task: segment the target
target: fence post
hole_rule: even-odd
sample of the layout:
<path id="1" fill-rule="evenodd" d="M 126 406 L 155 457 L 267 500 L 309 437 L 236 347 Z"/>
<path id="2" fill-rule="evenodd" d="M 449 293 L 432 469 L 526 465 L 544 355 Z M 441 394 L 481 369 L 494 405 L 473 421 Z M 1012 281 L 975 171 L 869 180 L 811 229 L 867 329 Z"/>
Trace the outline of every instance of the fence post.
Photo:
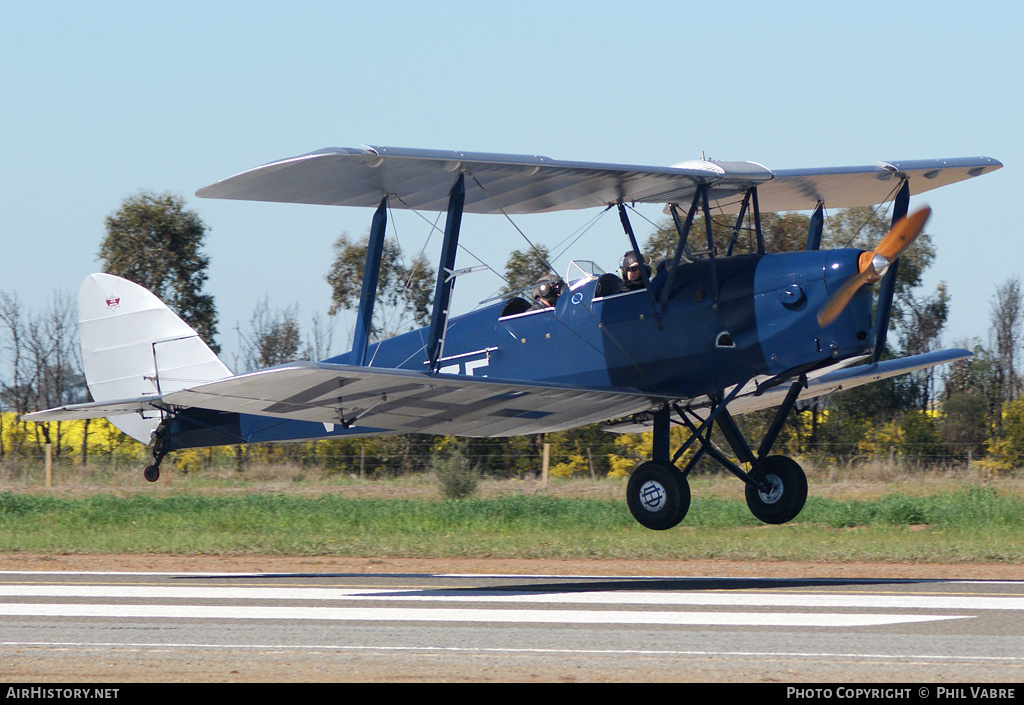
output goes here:
<path id="1" fill-rule="evenodd" d="M 543 450 L 542 473 L 542 487 L 547 487 L 549 472 L 550 448 L 550 443 L 543 443 Z"/>
<path id="2" fill-rule="evenodd" d="M 45 488 L 52 488 L 52 447 L 51 443 L 46 443 L 44 456 L 45 460 L 44 464 L 45 470 Z"/>

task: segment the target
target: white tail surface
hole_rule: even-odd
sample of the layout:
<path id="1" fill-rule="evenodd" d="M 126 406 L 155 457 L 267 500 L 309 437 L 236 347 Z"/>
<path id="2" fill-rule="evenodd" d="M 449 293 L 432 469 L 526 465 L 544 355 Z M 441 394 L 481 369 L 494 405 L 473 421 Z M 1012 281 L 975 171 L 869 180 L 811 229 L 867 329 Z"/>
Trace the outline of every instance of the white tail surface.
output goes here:
<path id="1" fill-rule="evenodd" d="M 79 329 L 84 372 L 93 400 L 100 402 L 160 395 L 231 376 L 231 372 L 194 330 L 148 290 L 132 282 L 109 274 L 97 273 L 86 278 L 79 291 Z M 108 419 L 120 430 L 143 443 L 149 443 L 153 432 L 161 420 L 158 412 L 115 416 Z"/>

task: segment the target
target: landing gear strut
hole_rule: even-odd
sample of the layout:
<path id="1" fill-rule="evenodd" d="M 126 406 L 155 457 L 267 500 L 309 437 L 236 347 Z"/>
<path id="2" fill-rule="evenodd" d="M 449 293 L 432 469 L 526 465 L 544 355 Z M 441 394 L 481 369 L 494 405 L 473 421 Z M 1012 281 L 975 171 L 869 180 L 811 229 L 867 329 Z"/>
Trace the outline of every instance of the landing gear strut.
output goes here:
<path id="1" fill-rule="evenodd" d="M 786 456 L 768 455 L 788 414 L 794 406 L 801 388 L 806 387 L 806 377 L 802 376 L 794 382 L 778 410 L 755 455 L 726 407 L 741 387 L 740 384 L 714 407 L 698 428 L 682 408 L 674 407 L 682 423 L 690 430 L 691 436 L 675 454 L 670 458 L 670 429 L 672 409 L 666 406 L 654 413 L 653 459 L 640 465 L 633 471 L 627 486 L 627 504 L 633 517 L 646 528 L 664 530 L 676 526 L 686 515 L 691 500 L 687 475 L 706 453 L 745 483 L 748 508 L 761 521 L 771 524 L 782 524 L 795 518 L 803 508 L 808 493 L 805 473 L 797 462 Z M 711 443 L 712 425 L 715 421 L 738 459 L 753 466 L 746 473 Z M 695 441 L 700 446 L 682 472 L 674 464 Z"/>
<path id="2" fill-rule="evenodd" d="M 167 430 L 162 422 L 153 433 L 153 441 L 152 452 L 154 460 L 153 464 L 149 465 L 144 468 L 143 475 L 148 482 L 155 482 L 159 480 L 160 474 L 160 464 L 169 451 L 164 449 L 164 438 Z"/>

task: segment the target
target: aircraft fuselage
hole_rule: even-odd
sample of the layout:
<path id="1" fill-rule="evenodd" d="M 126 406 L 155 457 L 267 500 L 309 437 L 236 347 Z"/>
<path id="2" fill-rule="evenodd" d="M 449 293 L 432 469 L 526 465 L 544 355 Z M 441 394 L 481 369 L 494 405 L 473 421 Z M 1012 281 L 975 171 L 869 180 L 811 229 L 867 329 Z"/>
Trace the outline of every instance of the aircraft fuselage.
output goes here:
<path id="1" fill-rule="evenodd" d="M 718 291 L 716 296 L 707 260 L 681 266 L 663 311 L 657 313 L 658 277 L 652 279 L 652 292 L 643 289 L 594 298 L 596 280 L 571 282 L 554 307 L 501 317 L 502 303 L 450 320 L 438 371 L 444 373 L 571 385 L 599 389 L 630 389 L 692 397 L 715 392 L 758 375 L 774 375 L 818 361 L 833 361 L 871 348 L 870 295 L 860 296 L 837 322 L 821 330 L 814 317 L 831 292 L 855 270 L 858 250 L 839 250 L 736 257 L 717 260 Z M 414 331 L 371 346 L 367 356 L 374 366 L 427 371 L 422 331 Z M 347 353 L 326 362 L 347 363 Z"/>
<path id="2" fill-rule="evenodd" d="M 666 278 L 662 272 L 652 279 L 652 288 L 595 297 L 595 278 L 570 282 L 553 308 L 502 316 L 503 302 L 449 320 L 437 374 L 484 376 L 492 379 L 569 385 L 594 389 L 637 390 L 685 399 L 716 394 L 759 375 L 775 375 L 860 354 L 873 348 L 870 288 L 861 291 L 836 321 L 821 329 L 815 315 L 835 290 L 856 271 L 859 250 L 831 250 L 719 258 L 713 266 L 706 260 L 681 266 L 660 312 L 658 302 Z M 223 444 L 225 433 L 252 442 L 380 434 L 375 429 L 327 428 L 321 424 L 241 414 L 188 410 L 170 423 L 168 445 L 171 449 Z M 370 345 L 366 357 L 370 366 L 428 372 L 424 328 Z M 349 352 L 323 362 L 348 364 Z"/>

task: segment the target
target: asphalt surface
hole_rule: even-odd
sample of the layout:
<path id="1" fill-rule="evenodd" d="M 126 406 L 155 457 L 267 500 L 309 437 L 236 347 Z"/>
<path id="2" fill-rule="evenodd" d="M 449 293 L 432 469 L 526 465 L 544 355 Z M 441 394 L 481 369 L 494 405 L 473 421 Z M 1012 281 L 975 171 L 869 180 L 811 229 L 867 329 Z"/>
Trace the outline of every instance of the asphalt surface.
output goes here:
<path id="1" fill-rule="evenodd" d="M 517 575 L 416 572 L 111 572 L 34 570 L 0 572 L 0 679 L 4 682 L 126 683 L 145 682 L 373 682 L 418 681 L 638 682 L 913 683 L 946 688 L 958 683 L 1015 684 L 1024 680 L 1024 581 L 903 578 L 628 575 Z"/>

